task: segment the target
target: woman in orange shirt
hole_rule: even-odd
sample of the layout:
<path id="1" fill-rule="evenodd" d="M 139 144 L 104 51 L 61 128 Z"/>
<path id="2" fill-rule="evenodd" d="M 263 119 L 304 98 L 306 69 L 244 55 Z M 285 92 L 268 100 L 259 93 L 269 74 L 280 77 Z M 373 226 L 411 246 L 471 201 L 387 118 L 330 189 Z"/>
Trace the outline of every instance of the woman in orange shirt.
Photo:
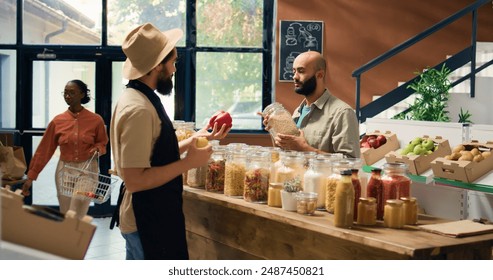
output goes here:
<path id="1" fill-rule="evenodd" d="M 58 163 L 55 175 L 55 183 L 57 187 L 57 195 L 60 207 L 60 212 L 65 213 L 69 210 L 76 211 L 77 217 L 82 218 L 87 214 L 90 202 L 89 200 L 82 200 L 66 196 L 60 193 L 59 188 L 61 184 L 59 176 L 61 170 L 65 164 L 72 166 L 79 169 L 87 168 L 91 172 L 98 173 L 98 161 L 96 157 L 92 158 L 95 152 L 99 152 L 99 156 L 106 153 L 106 146 L 108 142 L 108 136 L 106 131 L 104 122 L 101 116 L 86 109 L 81 105 L 90 102 L 89 91 L 85 83 L 79 80 L 72 80 L 67 83 L 64 90 L 63 95 L 66 102 L 69 106 L 68 110 L 58 115 L 50 122 L 36 151 L 30 163 L 26 181 L 23 186 L 23 194 L 28 195 L 33 182 L 49 161 L 59 145 L 60 149 L 60 159 Z M 89 163 L 87 162 L 93 158 Z"/>

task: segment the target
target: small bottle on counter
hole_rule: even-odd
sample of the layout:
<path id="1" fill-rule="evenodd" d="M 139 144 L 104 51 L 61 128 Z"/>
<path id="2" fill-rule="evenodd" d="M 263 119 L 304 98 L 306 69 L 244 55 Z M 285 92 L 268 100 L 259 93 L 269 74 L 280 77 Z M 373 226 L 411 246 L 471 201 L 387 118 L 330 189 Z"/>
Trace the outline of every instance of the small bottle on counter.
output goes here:
<path id="1" fill-rule="evenodd" d="M 384 226 L 390 228 L 400 229 L 404 226 L 404 222 L 403 201 L 396 199 L 388 199 L 390 200 L 386 200 L 386 204 L 384 210 Z"/>
<path id="2" fill-rule="evenodd" d="M 383 219 L 384 209 L 385 203 L 383 195 L 384 195 L 383 190 L 383 186 L 381 178 L 381 172 L 382 170 L 378 168 L 373 168 L 371 171 L 371 176 L 367 184 L 367 197 L 371 197 L 375 198 L 376 202 L 377 212 L 377 217 L 378 221 Z"/>
<path id="3" fill-rule="evenodd" d="M 362 225 L 375 225 L 376 223 L 377 210 L 376 203 L 376 199 L 372 197 L 364 198 L 366 197 L 360 197 L 359 200 L 358 207 L 358 211 L 357 224 Z"/>
<path id="4" fill-rule="evenodd" d="M 340 173 L 341 177 L 336 187 L 335 199 L 334 216 L 334 226 L 344 228 L 349 228 L 353 226 L 354 212 L 354 189 L 353 184 L 351 178 L 352 174 L 351 170 L 345 170 Z"/>
<path id="5" fill-rule="evenodd" d="M 404 222 L 404 224 L 409 225 L 416 225 L 418 222 L 418 206 L 417 201 L 415 197 L 402 197 L 399 199 L 403 201 Z"/>
<path id="6" fill-rule="evenodd" d="M 360 169 L 353 168 L 351 169 L 352 175 L 353 176 L 351 176 L 355 194 L 354 203 L 354 218 L 355 222 L 357 220 L 358 212 L 358 207 L 359 199 L 361 196 L 361 184 L 360 179 L 358 174 L 359 170 Z"/>

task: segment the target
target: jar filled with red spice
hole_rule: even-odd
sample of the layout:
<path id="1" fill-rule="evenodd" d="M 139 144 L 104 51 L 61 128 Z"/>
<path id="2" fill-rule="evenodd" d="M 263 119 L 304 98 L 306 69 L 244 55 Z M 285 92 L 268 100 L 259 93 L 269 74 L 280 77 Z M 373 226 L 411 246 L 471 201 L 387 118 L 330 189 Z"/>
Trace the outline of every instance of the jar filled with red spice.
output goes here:
<path id="1" fill-rule="evenodd" d="M 371 175 L 369 180 L 367 184 L 367 197 L 370 198 L 370 197 L 375 198 L 376 202 L 377 219 L 382 220 L 383 218 L 385 202 L 383 192 L 384 194 L 383 187 L 381 176 L 382 169 L 378 168 L 373 168 L 371 171 Z"/>
<path id="2" fill-rule="evenodd" d="M 384 190 L 384 201 L 391 199 L 398 199 L 401 197 L 410 197 L 410 189 L 411 181 L 407 174 L 407 165 L 402 163 L 386 163 L 383 167 L 382 183 Z"/>

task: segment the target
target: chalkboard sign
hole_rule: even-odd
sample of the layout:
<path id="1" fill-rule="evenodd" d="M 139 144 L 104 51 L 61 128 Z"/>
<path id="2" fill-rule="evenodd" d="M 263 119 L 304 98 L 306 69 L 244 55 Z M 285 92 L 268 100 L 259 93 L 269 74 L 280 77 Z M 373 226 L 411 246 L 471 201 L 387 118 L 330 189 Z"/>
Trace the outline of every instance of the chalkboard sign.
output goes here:
<path id="1" fill-rule="evenodd" d="M 280 46 L 279 55 L 280 59 L 279 64 L 279 79 L 281 82 L 286 81 L 292 81 L 293 77 L 292 68 L 295 57 L 301 53 L 310 50 L 322 53 L 323 47 L 323 21 L 303 21 L 280 21 L 279 46 Z"/>

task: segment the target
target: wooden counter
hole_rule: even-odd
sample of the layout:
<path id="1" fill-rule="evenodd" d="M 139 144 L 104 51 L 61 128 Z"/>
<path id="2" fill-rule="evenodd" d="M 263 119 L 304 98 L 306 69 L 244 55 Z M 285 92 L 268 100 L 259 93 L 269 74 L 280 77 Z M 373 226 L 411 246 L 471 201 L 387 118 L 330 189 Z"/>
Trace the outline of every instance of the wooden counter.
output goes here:
<path id="1" fill-rule="evenodd" d="M 356 226 L 350 230 L 333 227 L 333 215 L 323 211 L 316 211 L 316 216 L 307 216 L 260 204 L 249 203 L 242 199 L 228 197 L 222 194 L 211 193 L 201 189 L 196 189 L 184 186 L 184 208 L 190 257 L 192 259 L 328 259 L 490 259 L 493 245 L 493 233 L 463 238 L 452 238 L 422 231 L 412 226 L 399 230 L 384 228 L 381 224 L 371 227 Z M 432 217 L 420 216 L 419 224 L 437 223 L 442 221 Z"/>

